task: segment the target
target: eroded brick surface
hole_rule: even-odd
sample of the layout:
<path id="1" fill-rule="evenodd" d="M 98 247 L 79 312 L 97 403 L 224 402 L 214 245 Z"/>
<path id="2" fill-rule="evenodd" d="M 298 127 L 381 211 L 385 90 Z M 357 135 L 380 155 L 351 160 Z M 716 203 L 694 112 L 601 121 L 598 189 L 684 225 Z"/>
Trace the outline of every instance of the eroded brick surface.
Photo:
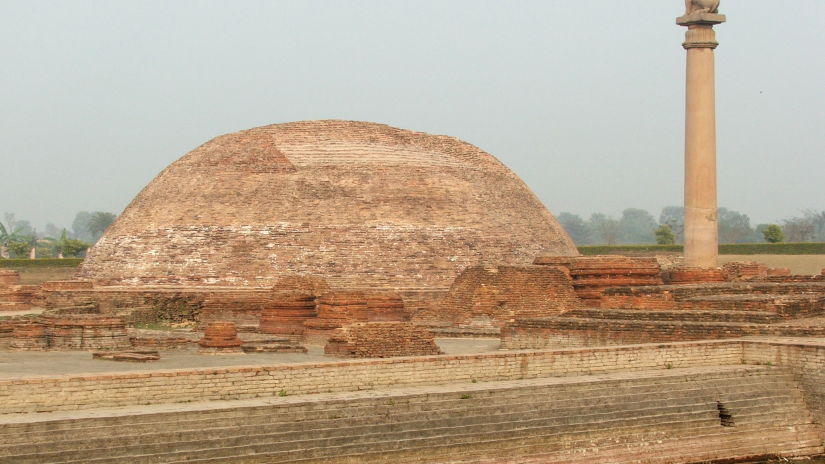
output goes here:
<path id="1" fill-rule="evenodd" d="M 477 266 L 469 268 L 459 275 L 440 304 L 431 311 L 417 313 L 414 318 L 416 322 L 433 326 L 474 327 L 483 328 L 500 327 L 505 323 L 516 318 L 529 317 L 543 317 L 560 314 L 565 311 L 580 306 L 581 302 L 574 291 L 569 277 L 557 267 L 532 265 L 512 266 Z"/>
<path id="2" fill-rule="evenodd" d="M 350 324 L 335 330 L 328 340 L 325 346 L 325 353 L 330 356 L 361 358 L 381 358 L 403 356 L 414 356 L 440 354 L 440 350 L 436 344 L 433 335 L 427 329 L 407 322 L 370 322 Z"/>
<path id="3" fill-rule="evenodd" d="M 20 277 L 18 271 L 5 269 L 0 269 L 0 288 L 7 287 L 20 284 Z"/>
<path id="4" fill-rule="evenodd" d="M 213 354 L 241 352 L 242 341 L 238 337 L 238 333 L 235 324 L 231 322 L 220 321 L 211 322 L 205 327 L 203 336 L 198 343 L 200 347 L 200 352 Z"/>
<path id="5" fill-rule="evenodd" d="M 317 316 L 315 296 L 307 293 L 276 291 L 274 297 L 261 312 L 258 332 L 267 334 L 290 335 L 302 336 L 304 330 L 304 322 Z"/>
<path id="6" fill-rule="evenodd" d="M 221 285 L 271 287 L 281 275 L 306 274 L 324 276 L 332 287 L 446 288 L 463 268 L 485 262 L 528 265 L 537 254 L 576 255 L 576 248 L 552 216 L 518 177 L 492 156 L 471 145 L 453 138 L 402 130 L 379 124 L 341 121 L 311 121 L 261 127 L 218 137 L 204 144 L 163 170 L 135 199 L 91 250 L 78 275 L 106 285 Z"/>

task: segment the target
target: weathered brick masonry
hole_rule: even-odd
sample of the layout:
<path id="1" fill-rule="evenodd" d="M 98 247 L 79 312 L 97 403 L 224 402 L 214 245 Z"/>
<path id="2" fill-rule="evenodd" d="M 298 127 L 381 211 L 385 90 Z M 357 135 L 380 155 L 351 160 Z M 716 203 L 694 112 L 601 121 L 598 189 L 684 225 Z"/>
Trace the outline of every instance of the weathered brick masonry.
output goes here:
<path id="1" fill-rule="evenodd" d="M 821 425 L 825 425 L 825 345 L 821 341 L 794 339 L 786 340 L 767 340 L 756 343 L 744 343 L 743 363 L 752 364 L 768 364 L 786 367 L 792 370 L 803 389 L 808 407 L 814 415 L 816 422 Z"/>
<path id="2" fill-rule="evenodd" d="M 283 365 L 171 370 L 147 372 L 49 376 L 25 379 L 0 380 L 0 413 L 82 409 L 102 407 L 277 396 L 282 391 L 292 394 L 304 394 L 375 389 L 396 386 L 431 385 L 478 381 L 511 380 L 557 376 L 583 375 L 622 370 L 628 371 L 672 367 L 711 366 L 742 363 L 742 341 L 718 341 L 543 351 L 509 352 L 448 356 L 429 356 Z"/>
<path id="3" fill-rule="evenodd" d="M 630 257 L 615 255 L 603 255 L 601 256 L 574 256 L 566 257 L 540 256 L 534 259 L 534 264 L 544 266 L 552 266 L 560 268 L 570 276 L 577 296 L 590 306 L 599 306 L 604 290 L 617 287 L 659 285 L 663 284 L 661 268 L 656 258 Z"/>
<path id="4" fill-rule="evenodd" d="M 417 314 L 414 320 L 419 323 L 436 326 L 473 327 L 483 328 L 500 327 L 508 321 L 526 317 L 543 317 L 560 314 L 567 310 L 581 306 L 581 302 L 574 292 L 570 279 L 562 270 L 556 267 L 531 265 L 513 266 L 477 266 L 469 268 L 459 275 L 440 304 L 431 310 Z"/>
<path id="5" fill-rule="evenodd" d="M 574 255 L 576 248 L 552 216 L 516 175 L 492 156 L 471 145 L 453 138 L 402 130 L 379 124 L 342 121 L 310 121 L 267 126 L 220 136 L 200 146 L 165 169 L 132 202 L 89 253 L 79 275 L 105 285 L 215 285 L 271 287 L 281 275 L 323 275 L 332 287 L 447 288 L 461 269 L 483 262 L 528 265 L 537 254 Z"/>
<path id="6" fill-rule="evenodd" d="M 425 328 L 406 322 L 371 322 L 367 323 L 354 323 L 335 330 L 330 337 L 325 346 L 325 354 L 340 357 L 365 358 L 382 358 L 402 356 L 413 356 L 441 354 L 432 334 Z"/>
<path id="7" fill-rule="evenodd" d="M 5 269 L 0 269 L 0 288 L 8 287 L 20 284 L 20 277 L 18 271 Z"/>

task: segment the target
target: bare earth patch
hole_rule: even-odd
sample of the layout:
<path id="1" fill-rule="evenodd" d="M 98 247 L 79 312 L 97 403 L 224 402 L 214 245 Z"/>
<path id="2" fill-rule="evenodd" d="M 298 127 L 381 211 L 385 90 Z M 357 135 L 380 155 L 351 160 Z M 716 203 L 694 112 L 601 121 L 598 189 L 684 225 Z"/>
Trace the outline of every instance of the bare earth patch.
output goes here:
<path id="1" fill-rule="evenodd" d="M 719 265 L 729 262 L 738 261 L 754 261 L 766 264 L 770 267 L 785 267 L 791 269 L 793 274 L 804 275 L 820 274 L 825 265 L 825 255 L 760 255 L 719 255 Z"/>

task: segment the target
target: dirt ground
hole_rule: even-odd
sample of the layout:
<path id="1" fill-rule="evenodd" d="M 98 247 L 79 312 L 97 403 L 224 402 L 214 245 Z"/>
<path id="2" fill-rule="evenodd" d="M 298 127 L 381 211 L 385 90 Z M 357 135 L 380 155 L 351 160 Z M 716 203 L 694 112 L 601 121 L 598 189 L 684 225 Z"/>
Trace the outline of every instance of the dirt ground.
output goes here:
<path id="1" fill-rule="evenodd" d="M 16 269 L 20 274 L 21 284 L 26 285 L 38 285 L 46 281 L 61 280 L 71 280 L 78 269 L 75 267 L 38 267 L 36 268 L 24 268 Z"/>
<path id="2" fill-rule="evenodd" d="M 825 255 L 720 255 L 719 260 L 720 264 L 735 261 L 754 261 L 764 263 L 771 267 L 785 267 L 790 268 L 793 274 L 804 275 L 820 274 L 825 267 Z"/>

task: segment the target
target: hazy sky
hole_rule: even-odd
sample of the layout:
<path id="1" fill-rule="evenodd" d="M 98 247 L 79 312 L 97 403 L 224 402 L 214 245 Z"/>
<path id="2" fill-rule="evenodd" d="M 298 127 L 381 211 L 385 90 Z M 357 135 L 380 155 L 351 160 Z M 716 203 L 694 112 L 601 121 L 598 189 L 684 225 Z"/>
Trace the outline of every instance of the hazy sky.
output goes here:
<path id="1" fill-rule="evenodd" d="M 329 118 L 382 122 L 398 127 L 459 137 L 493 154 L 521 176 L 553 212 L 618 214 L 626 207 L 643 207 L 657 216 L 662 206 L 682 203 L 684 84 L 684 30 L 673 22 L 685 9 L 682 0 L 588 1 L 377 0 L 207 1 L 0 1 L 0 213 L 12 212 L 42 228 L 47 221 L 67 227 L 78 210 L 120 211 L 165 166 L 215 135 L 272 123 Z M 825 0 L 723 0 L 720 10 L 729 20 L 716 28 L 720 46 L 716 51 L 720 205 L 749 214 L 753 224 L 791 218 L 805 208 L 825 208 Z"/>

